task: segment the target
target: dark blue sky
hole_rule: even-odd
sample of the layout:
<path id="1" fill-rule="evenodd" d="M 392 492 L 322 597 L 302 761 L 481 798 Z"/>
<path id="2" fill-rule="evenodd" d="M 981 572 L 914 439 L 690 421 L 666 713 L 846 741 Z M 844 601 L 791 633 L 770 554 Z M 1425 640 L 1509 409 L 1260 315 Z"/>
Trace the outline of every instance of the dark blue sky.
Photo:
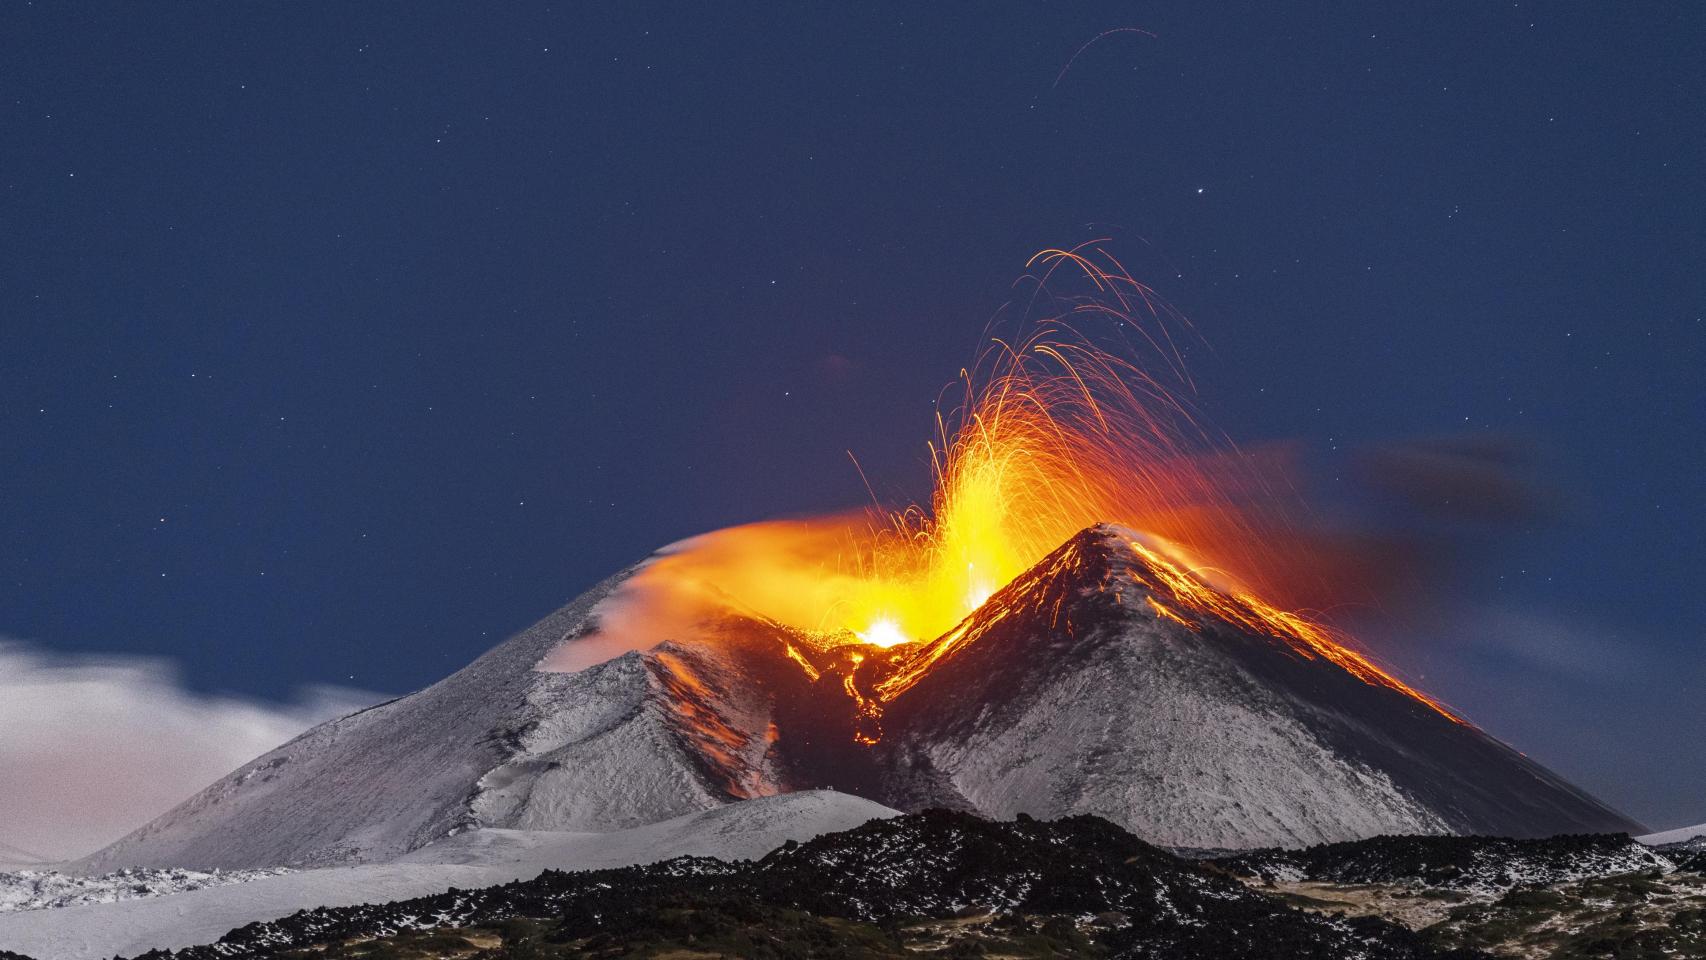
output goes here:
<path id="1" fill-rule="evenodd" d="M 1695 4 L 1204 4 L 1194 2 L 920 10 L 789 4 L 765 11 L 682 4 L 8 4 L 0 23 L 0 632 L 60 649 L 176 657 L 197 687 L 279 698 L 301 683 L 335 682 L 399 693 L 433 680 L 654 546 L 728 523 L 860 503 L 850 449 L 884 494 L 924 496 L 933 399 L 965 362 L 1031 252 L 1099 237 L 1192 320 L 1209 347 L 1191 358 L 1209 415 L 1239 441 L 1297 443 L 1328 521 L 1391 524 L 1431 545 L 1422 613 L 1368 618 L 1369 643 L 1488 728 L 1654 824 L 1706 819 L 1702 742 L 1706 308 L 1706 14 Z M 1368 464 L 1444 450 L 1493 464 L 1517 492 L 1474 511 L 1383 510 Z"/>

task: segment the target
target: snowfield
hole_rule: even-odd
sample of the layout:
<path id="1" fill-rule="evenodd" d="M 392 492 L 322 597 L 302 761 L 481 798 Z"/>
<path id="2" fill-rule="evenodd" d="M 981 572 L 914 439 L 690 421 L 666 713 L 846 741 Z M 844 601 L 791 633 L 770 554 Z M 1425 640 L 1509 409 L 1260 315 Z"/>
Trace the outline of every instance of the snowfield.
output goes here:
<path id="1" fill-rule="evenodd" d="M 1699 839 L 1706 839 L 1706 824 L 1698 824 L 1693 826 L 1640 836 L 1635 839 L 1644 844 L 1651 846 L 1660 846 L 1684 842 Z"/>
<path id="2" fill-rule="evenodd" d="M 95 877 L 69 875 L 50 870 L 25 870 L 14 873 L 0 873 L 0 913 L 18 911 L 56 908 L 88 903 L 103 903 L 180 893 L 221 885 L 246 882 L 287 873 L 285 869 L 218 872 L 207 873 L 181 869 L 124 870 Z"/>
<path id="3" fill-rule="evenodd" d="M 397 862 L 288 872 L 266 871 L 245 881 L 129 899 L 0 913 L 0 947 L 43 960 L 93 960 L 213 942 L 225 933 L 250 922 L 274 919 L 308 908 L 387 902 L 442 892 L 451 887 L 478 888 L 534 877 L 545 869 L 586 870 L 655 862 L 687 854 L 730 860 L 757 858 L 788 840 L 804 841 L 822 834 L 848 830 L 870 820 L 896 816 L 899 812 L 857 797 L 830 791 L 810 791 L 735 803 L 641 827 L 608 833 L 502 830 L 472 830 L 415 851 Z"/>

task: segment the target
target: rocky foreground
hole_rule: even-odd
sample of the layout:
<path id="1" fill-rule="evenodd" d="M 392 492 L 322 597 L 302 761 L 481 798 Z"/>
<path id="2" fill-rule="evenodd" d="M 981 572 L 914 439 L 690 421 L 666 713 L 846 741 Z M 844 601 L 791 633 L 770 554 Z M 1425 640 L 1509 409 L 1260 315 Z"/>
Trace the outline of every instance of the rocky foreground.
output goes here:
<path id="1" fill-rule="evenodd" d="M 689 856 L 647 866 L 574 873 L 547 871 L 537 879 L 380 905 L 313 910 L 232 931 L 213 945 L 143 955 L 149 960 L 229 960 L 233 958 L 702 958 L 1082 957 L 1232 960 L 1281 957 L 1380 960 L 1511 957 L 1706 957 L 1706 865 L 1693 847 L 1648 848 L 1618 834 L 1517 841 L 1496 838 L 1390 837 L 1290 851 L 1265 849 L 1211 860 L 1179 857 L 1094 816 L 992 822 L 970 814 L 940 810 L 867 823 L 737 863 Z"/>
<path id="2" fill-rule="evenodd" d="M 1286 902 L 1318 914 L 1381 917 L 1417 930 L 1431 946 L 1481 949 L 1501 956 L 1563 960 L 1598 958 L 1706 958 L 1706 849 L 1697 841 L 1652 849 L 1621 835 L 1584 835 L 1535 840 L 1450 837 L 1381 837 L 1359 842 L 1324 845 L 1300 851 L 1253 851 L 1214 862 Z"/>
<path id="3" fill-rule="evenodd" d="M 1253 889 L 1219 866 L 1179 858 L 1095 817 L 994 822 L 965 813 L 932 811 L 886 820 L 782 847 L 758 860 L 732 863 L 703 858 L 680 858 L 649 866 L 578 873 L 547 872 L 532 880 L 375 906 L 314 910 L 232 931 L 216 944 L 148 957 L 188 960 L 253 957 L 868 957 L 939 956 L 1241 958 L 1289 957 L 1384 960 L 1482 955 L 1434 948 L 1400 925 L 1375 917 L 1340 918 L 1308 912 Z"/>

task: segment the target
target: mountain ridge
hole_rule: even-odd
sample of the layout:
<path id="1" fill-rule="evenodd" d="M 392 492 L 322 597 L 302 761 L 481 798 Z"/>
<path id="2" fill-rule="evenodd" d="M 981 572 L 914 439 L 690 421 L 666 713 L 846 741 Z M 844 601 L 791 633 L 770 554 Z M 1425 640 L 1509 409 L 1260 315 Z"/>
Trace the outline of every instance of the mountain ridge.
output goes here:
<path id="1" fill-rule="evenodd" d="M 745 798 L 812 788 L 839 788 L 903 810 L 942 807 L 999 816 L 1097 814 L 1166 846 L 1200 848 L 1299 846 L 1391 833 L 1551 833 L 1640 830 L 1638 826 L 1401 684 L 1316 646 L 1284 617 L 1195 581 L 1122 528 L 1100 525 L 1081 532 L 1001 590 L 942 638 L 886 650 L 796 632 L 752 616 L 725 615 L 573 673 L 539 669 L 557 650 L 598 636 L 598 609 L 637 567 L 621 572 L 448 677 L 414 694 L 323 725 L 251 762 L 143 828 L 72 867 L 102 873 L 122 866 L 232 868 L 385 861 L 472 827 L 587 830 L 623 829 Z"/>
<path id="2" fill-rule="evenodd" d="M 884 709 L 885 744 L 915 795 L 878 797 L 904 809 L 929 804 L 976 809 L 993 816 L 1096 813 L 1168 846 L 1211 848 L 1309 844 L 1381 834 L 1469 832 L 1520 836 L 1640 828 L 1529 760 L 1400 684 L 1372 682 L 1284 637 L 1261 635 L 1208 611 L 1187 610 L 1172 593 L 1156 599 L 1153 584 L 1177 573 L 1157 567 L 1132 532 L 1104 525 L 1079 533 L 1014 584 L 1028 588 L 1011 597 L 1003 591 L 955 630 L 975 639 L 956 643 Z M 1470 774 L 1454 765 L 1460 755 L 1473 761 Z"/>

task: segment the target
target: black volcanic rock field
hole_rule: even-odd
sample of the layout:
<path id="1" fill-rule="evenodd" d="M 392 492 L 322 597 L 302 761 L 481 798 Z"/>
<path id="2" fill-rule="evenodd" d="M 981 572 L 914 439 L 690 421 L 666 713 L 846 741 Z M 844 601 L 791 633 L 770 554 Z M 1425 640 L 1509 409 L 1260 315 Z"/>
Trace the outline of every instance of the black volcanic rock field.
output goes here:
<path id="1" fill-rule="evenodd" d="M 1473 951 L 1436 949 L 1400 925 L 1372 917 L 1348 919 L 1312 914 L 1253 891 L 1223 870 L 1169 854 L 1094 816 L 997 823 L 959 812 L 929 811 L 785 846 L 759 860 L 733 864 L 688 857 L 650 866 L 582 873 L 547 872 L 534 880 L 383 905 L 310 911 L 233 931 L 215 945 L 147 955 L 148 960 L 283 957 L 841 957 L 968 956 L 1169 958 L 1175 960 L 1232 960 L 1276 957 L 1388 960 L 1485 956 Z"/>
<path id="2" fill-rule="evenodd" d="M 1235 873 L 1269 882 L 1293 880 L 1347 884 L 1404 884 L 1423 888 L 1494 891 L 1537 886 L 1681 865 L 1622 834 L 1585 834 L 1533 839 L 1445 836 L 1383 836 L 1360 841 L 1319 845 L 1302 850 L 1256 850 L 1217 859 L 1215 863 Z"/>
<path id="3" fill-rule="evenodd" d="M 383 904 L 309 910 L 231 931 L 214 944 L 145 954 L 139 960 L 343 960 L 545 960 L 549 958 L 757 958 L 1149 958 L 1175 960 L 1522 958 L 1706 958 L 1706 884 L 1695 843 L 1649 848 L 1623 835 L 1576 835 L 1533 840 L 1481 837 L 1388 836 L 1297 850 L 1262 850 L 1211 859 L 1189 859 L 1143 841 L 1107 820 L 1085 814 L 1048 822 L 1024 816 L 1001 823 L 961 811 L 929 810 L 781 846 L 755 861 L 682 857 L 646 866 L 579 872 L 546 871 L 534 879 Z M 31 960 L 2 950 L 0 960 Z"/>

